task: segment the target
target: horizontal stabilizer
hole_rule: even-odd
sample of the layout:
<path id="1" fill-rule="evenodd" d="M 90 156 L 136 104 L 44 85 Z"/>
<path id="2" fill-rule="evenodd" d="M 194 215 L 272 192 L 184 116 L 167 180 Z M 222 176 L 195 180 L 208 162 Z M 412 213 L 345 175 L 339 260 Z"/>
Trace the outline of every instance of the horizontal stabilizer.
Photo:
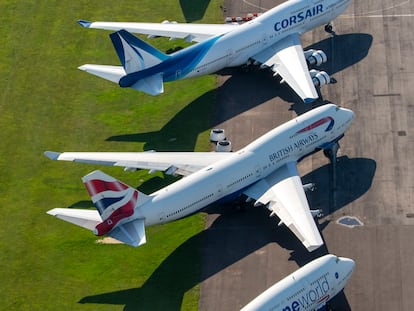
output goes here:
<path id="1" fill-rule="evenodd" d="M 126 75 L 125 71 L 121 66 L 99 65 L 90 64 L 86 64 L 79 67 L 77 68 L 99 77 L 110 81 L 115 83 L 119 83 L 120 79 L 124 76 Z"/>
<path id="2" fill-rule="evenodd" d="M 92 24 L 92 22 L 85 20 L 78 20 L 78 22 L 77 20 L 78 24 L 85 28 L 89 28 Z"/>
<path id="3" fill-rule="evenodd" d="M 70 208 L 55 208 L 48 211 L 47 214 L 51 215 L 63 220 L 92 231 L 94 230 L 96 225 L 102 221 L 98 211 L 94 210 L 74 209 Z"/>
<path id="4" fill-rule="evenodd" d="M 145 227 L 144 223 L 144 219 L 136 219 L 136 220 L 129 222 L 117 227 L 108 234 L 117 240 L 134 247 L 137 247 L 146 243 Z"/>
<path id="5" fill-rule="evenodd" d="M 164 92 L 163 81 L 162 74 L 160 73 L 155 75 L 139 80 L 130 87 L 137 90 L 140 90 L 150 95 L 154 96 L 160 94 Z"/>

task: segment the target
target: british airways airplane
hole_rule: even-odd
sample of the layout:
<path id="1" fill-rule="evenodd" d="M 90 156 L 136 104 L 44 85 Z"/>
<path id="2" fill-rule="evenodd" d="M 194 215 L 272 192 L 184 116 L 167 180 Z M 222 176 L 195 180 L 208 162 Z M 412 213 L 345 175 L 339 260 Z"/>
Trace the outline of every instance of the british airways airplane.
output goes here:
<path id="1" fill-rule="evenodd" d="M 351 259 L 328 254 L 314 260 L 286 277 L 265 291 L 244 307 L 240 311 L 262 311 L 267 310 L 278 311 L 293 311 L 320 310 L 325 304 L 342 290 L 351 276 L 355 266 L 355 262 Z"/>
<path id="2" fill-rule="evenodd" d="M 270 211 L 272 216 L 277 215 L 281 224 L 285 224 L 300 240 L 308 251 L 312 251 L 324 244 L 312 215 L 320 212 L 310 210 L 296 165 L 299 160 L 317 150 L 334 148 L 352 122 L 354 115 L 352 111 L 332 104 L 328 104 L 312 110 L 272 130 L 237 152 L 137 152 L 133 153 L 115 152 L 67 152 L 61 153 L 46 151 L 45 155 L 52 159 L 123 167 L 127 169 L 145 169 L 163 171 L 169 174 L 177 174 L 185 177 L 166 187 L 149 195 L 146 195 L 99 171 L 95 171 L 83 177 L 83 181 L 98 211 L 67 208 L 54 208 L 47 213 L 94 231 L 99 236 L 106 234 L 129 245 L 138 246 L 146 242 L 145 227 L 176 220 L 192 214 L 217 201 L 236 197 L 243 194 L 257 205 L 265 205 Z"/>
<path id="3" fill-rule="evenodd" d="M 305 102 L 311 102 L 318 98 L 315 86 L 319 87 L 330 82 L 330 78 L 325 72 L 314 70 L 309 71 L 308 66 L 318 66 L 327 61 L 326 54 L 322 51 L 310 50 L 303 52 L 299 35 L 325 24 L 327 29 L 331 28 L 330 22 L 344 11 L 352 0 L 290 0 L 243 24 L 194 24 L 165 22 L 161 23 L 98 22 L 78 21 L 83 27 L 112 30 L 117 31 L 109 35 L 123 66 L 113 66 L 85 64 L 80 69 L 118 84 L 122 87 L 130 87 L 152 95 L 163 93 L 163 83 L 171 81 L 214 73 L 226 67 L 242 66 L 248 64 L 261 64 L 262 68 L 267 67 L 280 76 L 301 98 Z M 150 37 L 161 36 L 184 39 L 189 42 L 194 41 L 199 43 L 169 55 L 164 53 L 128 32 L 145 34 Z"/>

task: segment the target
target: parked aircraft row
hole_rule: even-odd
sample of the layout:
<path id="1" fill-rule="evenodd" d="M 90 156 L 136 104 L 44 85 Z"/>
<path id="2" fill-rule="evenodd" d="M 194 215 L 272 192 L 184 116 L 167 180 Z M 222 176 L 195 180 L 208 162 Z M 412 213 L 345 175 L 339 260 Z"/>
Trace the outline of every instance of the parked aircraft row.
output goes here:
<path id="1" fill-rule="evenodd" d="M 305 157 L 319 150 L 334 150 L 355 117 L 353 111 L 328 103 L 281 125 L 236 152 L 59 152 L 46 151 L 45 155 L 51 159 L 121 167 L 127 170 L 145 169 L 183 176 L 180 180 L 151 194 L 146 194 L 98 170 L 81 178 L 97 210 L 54 208 L 47 213 L 92 231 L 98 236 L 107 235 L 129 245 L 136 247 L 146 243 L 145 227 L 177 220 L 197 212 L 214 203 L 230 200 L 243 196 L 255 206 L 264 206 L 295 234 L 310 253 L 324 244 L 313 217 L 321 212 L 310 209 L 305 193 L 307 186 L 302 184 L 296 165 Z M 82 27 L 115 30 L 110 36 L 122 66 L 113 66 L 84 64 L 80 69 L 113 82 L 153 95 L 162 94 L 164 82 L 210 74 L 226 67 L 257 65 L 271 70 L 290 86 L 306 104 L 318 99 L 317 88 L 331 82 L 328 74 L 311 68 L 328 61 L 324 51 L 302 50 L 300 35 L 326 23 L 326 31 L 330 30 L 330 22 L 347 8 L 352 0 L 290 0 L 243 24 L 229 23 L 220 25 L 160 23 L 90 22 L 79 20 Z M 245 306 L 242 310 L 317 310 L 344 288 L 354 268 L 353 260 L 332 255 L 326 255 L 311 262 L 280 281 Z M 164 36 L 198 43 L 168 55 L 130 33 L 146 34 L 150 37 Z"/>
<path id="2" fill-rule="evenodd" d="M 219 24 L 185 24 L 165 22 L 161 23 L 97 22 L 79 21 L 82 27 L 115 30 L 110 36 L 122 65 L 116 66 L 85 64 L 78 68 L 118 84 L 122 87 L 130 87 L 152 95 L 163 93 L 163 83 L 171 81 L 214 73 L 224 68 L 253 64 L 258 64 L 271 70 L 290 86 L 304 102 L 311 102 L 319 97 L 315 86 L 319 87 L 330 82 L 329 75 L 325 72 L 314 70 L 309 71 L 308 66 L 318 66 L 327 61 L 326 54 L 322 51 L 309 50 L 304 52 L 300 40 L 300 35 L 322 25 L 328 25 L 326 29 L 330 29 L 329 22 L 342 13 L 349 5 L 352 0 L 290 0 L 264 13 L 252 20 L 242 24 L 235 23 Z M 161 36 L 173 38 L 181 38 L 189 42 L 194 41 L 198 43 L 169 55 L 168 55 L 129 33 L 145 34 L 151 37 Z"/>

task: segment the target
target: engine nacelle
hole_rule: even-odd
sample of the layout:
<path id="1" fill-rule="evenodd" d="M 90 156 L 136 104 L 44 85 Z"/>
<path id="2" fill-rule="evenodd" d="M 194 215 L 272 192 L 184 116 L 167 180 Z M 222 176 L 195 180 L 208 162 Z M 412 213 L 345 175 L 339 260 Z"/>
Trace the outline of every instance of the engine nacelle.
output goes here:
<path id="1" fill-rule="evenodd" d="M 304 184 L 303 187 L 303 188 L 305 192 L 309 191 L 313 192 L 316 188 L 316 187 L 315 183 L 306 183 L 308 184 Z"/>
<path id="2" fill-rule="evenodd" d="M 310 75 L 315 86 L 316 87 L 321 87 L 324 85 L 329 84 L 331 80 L 329 75 L 324 71 L 320 71 L 313 69 L 311 70 L 310 71 Z"/>
<path id="3" fill-rule="evenodd" d="M 232 150 L 232 145 L 230 141 L 226 140 L 220 140 L 222 141 L 218 141 L 216 147 L 216 152 L 231 152 Z"/>
<path id="4" fill-rule="evenodd" d="M 224 140 L 226 140 L 225 131 L 223 129 L 215 128 L 216 129 L 212 129 L 210 133 L 210 141 L 212 142 L 216 142 Z"/>
<path id="5" fill-rule="evenodd" d="M 311 49 L 304 52 L 305 56 L 306 59 L 310 67 L 311 66 L 319 66 L 324 63 L 327 62 L 327 55 L 321 50 L 315 50 Z"/>

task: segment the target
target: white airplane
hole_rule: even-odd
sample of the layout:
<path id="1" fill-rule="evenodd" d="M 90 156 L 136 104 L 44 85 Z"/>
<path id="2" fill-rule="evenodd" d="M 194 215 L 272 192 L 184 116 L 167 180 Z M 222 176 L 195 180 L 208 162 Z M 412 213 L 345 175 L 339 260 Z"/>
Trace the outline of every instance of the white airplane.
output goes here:
<path id="1" fill-rule="evenodd" d="M 319 97 L 314 85 L 319 87 L 330 82 L 329 74 L 315 70 L 309 71 L 307 63 L 311 66 L 319 66 L 328 59 L 323 51 L 310 50 L 303 52 L 299 35 L 325 24 L 328 29 L 332 28 L 329 23 L 347 8 L 352 0 L 290 0 L 243 24 L 194 24 L 170 22 L 156 23 L 100 22 L 78 21 L 83 27 L 100 29 L 115 30 L 110 36 L 121 62 L 123 66 L 113 66 L 84 64 L 80 69 L 118 84 L 122 87 L 130 87 L 152 95 L 163 93 L 163 82 L 171 81 L 214 73 L 224 68 L 255 63 L 269 68 L 285 82 L 306 102 L 311 102 Z M 194 41 L 199 43 L 169 55 L 164 53 L 129 33 L 130 32 L 145 34 L 151 37 L 162 36 L 184 39 L 189 42 Z"/>
<path id="2" fill-rule="evenodd" d="M 129 245 L 138 246 L 146 242 L 145 227 L 179 219 L 196 212 L 220 199 L 243 194 L 250 200 L 256 200 L 255 205 L 266 205 L 273 215 L 277 215 L 284 224 L 288 226 L 310 252 L 324 244 L 311 214 L 320 212 L 310 210 L 296 165 L 297 161 L 316 150 L 334 148 L 355 116 L 352 111 L 332 104 L 328 104 L 312 110 L 272 130 L 237 152 L 137 152 L 133 153 L 113 152 L 67 152 L 61 153 L 46 151 L 45 155 L 54 160 L 59 160 L 121 166 L 128 170 L 135 169 L 145 169 L 163 171 L 169 174 L 179 174 L 185 177 L 166 187 L 149 195 L 146 195 L 99 171 L 95 171 L 82 178 L 98 211 L 60 208 L 51 209 L 48 213 L 57 217 L 94 231 L 98 236 L 106 234 Z"/>
<path id="3" fill-rule="evenodd" d="M 295 311 L 318 310 L 321 308 L 344 288 L 352 273 L 356 263 L 351 259 L 336 256 L 329 254 L 322 257 L 317 258 L 286 277 L 265 291 L 244 307 L 240 311 L 262 311 L 266 310 Z"/>

